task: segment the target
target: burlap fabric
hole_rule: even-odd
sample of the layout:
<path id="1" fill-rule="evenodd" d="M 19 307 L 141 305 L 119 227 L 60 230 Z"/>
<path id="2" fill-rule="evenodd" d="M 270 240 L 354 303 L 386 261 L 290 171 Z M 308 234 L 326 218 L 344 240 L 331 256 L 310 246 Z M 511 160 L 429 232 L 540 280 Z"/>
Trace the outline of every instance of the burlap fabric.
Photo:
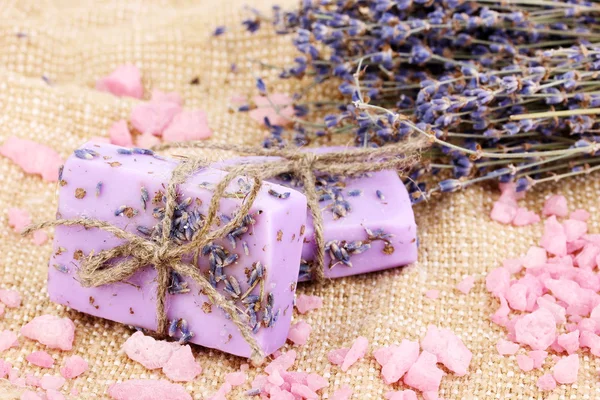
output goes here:
<path id="1" fill-rule="evenodd" d="M 239 30 L 243 1 L 113 1 L 101 3 L 88 0 L 10 0 L 0 3 L 0 141 L 11 135 L 32 139 L 56 148 L 64 158 L 90 136 L 105 136 L 112 121 L 126 117 L 135 100 L 121 99 L 93 90 L 95 80 L 122 64 L 134 62 L 142 69 L 146 87 L 178 91 L 185 97 L 186 106 L 205 109 L 215 133 L 213 140 L 225 143 L 258 144 L 264 132 L 244 114 L 228 113 L 228 100 L 232 94 L 254 94 L 254 75 L 273 76 L 251 62 L 252 58 L 281 65 L 295 56 L 288 38 L 275 36 L 268 28 L 252 36 Z M 301 317 L 314 327 L 308 344 L 298 349 L 297 370 L 320 373 L 329 379 L 330 387 L 323 390 L 323 399 L 345 383 L 354 388 L 354 399 L 381 399 L 391 388 L 383 383 L 377 363 L 369 355 L 345 373 L 329 365 L 326 356 L 330 350 L 349 345 L 359 334 L 369 338 L 371 349 L 422 336 L 428 324 L 451 328 L 474 353 L 469 375 L 459 378 L 450 375 L 444 378 L 440 395 L 447 399 L 591 399 L 600 398 L 597 373 L 598 360 L 584 353 L 577 384 L 559 387 L 550 395 L 540 393 L 534 385 L 538 377 L 549 371 L 550 361 L 543 370 L 525 374 L 519 371 L 514 358 L 498 356 L 494 343 L 504 334 L 488 320 L 498 304 L 486 294 L 483 282 L 486 272 L 498 265 L 503 257 L 520 254 L 541 235 L 542 224 L 521 228 L 503 227 L 487 217 L 496 193 L 489 187 L 477 187 L 418 206 L 415 210 L 420 231 L 420 257 L 418 263 L 407 268 L 342 279 L 322 288 L 312 284 L 300 284 L 299 293 L 320 295 L 324 300 L 324 308 Z M 24 296 L 24 305 L 0 318 L 0 329 L 16 330 L 36 316 L 49 313 L 70 317 L 77 325 L 75 349 L 69 354 L 79 354 L 90 362 L 90 370 L 80 378 L 66 383 L 65 389 L 78 388 L 81 399 L 106 398 L 106 389 L 115 381 L 136 378 L 164 378 L 161 372 L 150 372 L 118 351 L 133 331 L 122 325 L 84 315 L 49 302 L 45 288 L 47 265 L 52 245 L 34 246 L 29 238 L 23 239 L 7 226 L 6 210 L 13 206 L 26 208 L 37 221 L 52 218 L 56 209 L 55 186 L 25 174 L 9 160 L 0 157 L 0 288 L 17 288 Z M 597 175 L 537 188 L 527 196 L 527 206 L 539 211 L 546 195 L 559 191 L 568 197 L 571 208 L 586 207 L 592 212 L 591 232 L 600 232 L 598 201 L 600 182 Z M 194 351 L 205 371 L 193 382 L 184 385 L 197 400 L 210 396 L 222 384 L 226 373 L 236 371 L 244 360 L 195 346 Z M 43 346 L 21 338 L 22 346 L 0 355 L 25 373 L 57 373 L 65 354 L 53 351 L 57 366 L 49 371 L 28 365 L 24 357 Z M 454 287 L 466 274 L 476 275 L 476 286 L 468 296 L 458 293 Z M 216 25 L 227 25 L 230 31 L 216 40 L 209 36 Z M 5 384 L 0 382 L 0 399 L 19 398 Z M 441 290 L 440 299 L 430 300 L 423 295 L 428 288 Z M 289 91 L 291 82 L 277 82 L 277 91 Z M 230 399 L 239 399 L 248 385 L 229 394 Z M 235 62 L 240 70 L 236 75 L 228 69 Z M 263 0 L 259 6 L 266 9 L 271 0 Z M 199 77 L 199 85 L 188 84 L 195 77 Z M 250 369 L 251 379 L 261 369 Z M 316 92 L 313 97 L 333 94 Z"/>

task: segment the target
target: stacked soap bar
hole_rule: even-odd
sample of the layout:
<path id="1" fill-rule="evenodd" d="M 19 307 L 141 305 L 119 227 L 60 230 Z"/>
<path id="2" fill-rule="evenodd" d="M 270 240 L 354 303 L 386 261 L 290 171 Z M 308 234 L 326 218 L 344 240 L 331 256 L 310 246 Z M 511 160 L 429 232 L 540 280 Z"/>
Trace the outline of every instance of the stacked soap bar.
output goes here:
<path id="1" fill-rule="evenodd" d="M 415 262 L 417 258 L 417 229 L 411 204 L 407 190 L 395 171 L 380 171 L 355 177 L 333 176 L 321 174 L 317 179 L 316 188 L 320 197 L 319 202 L 323 218 L 326 256 L 325 276 L 333 278 L 359 274 L 402 266 Z M 315 251 L 314 228 L 312 218 L 309 212 L 306 228 L 299 280 L 303 281 L 311 279 L 310 271 Z M 291 176 L 281 176 L 270 181 L 301 191 L 303 190 L 301 183 Z M 237 163 L 253 163 L 268 160 L 268 157 L 245 157 L 233 161 Z M 334 147 L 314 149 L 317 152 L 340 151 L 344 148 Z M 220 164 L 232 164 L 231 161 Z"/>
<path id="2" fill-rule="evenodd" d="M 298 276 L 306 222 L 306 199 L 301 193 L 272 183 L 265 182 L 245 222 L 223 238 L 200 250 L 199 268 L 218 290 L 237 305 L 265 353 L 271 354 L 285 343 L 291 321 L 293 300 Z M 156 156 L 149 150 L 124 148 L 107 144 L 88 143 L 77 150 L 66 162 L 60 176 L 58 217 L 66 219 L 85 217 L 102 220 L 148 239 L 160 234 L 161 221 L 164 217 L 165 189 L 176 162 Z M 58 226 L 56 232 L 48 279 L 48 290 L 51 300 L 92 315 L 151 330 L 156 330 L 156 270 L 151 266 L 144 267 L 125 282 L 93 288 L 82 287 L 77 280 L 78 263 L 87 255 L 123 244 L 122 240 L 98 229 Z M 200 345 L 247 357 L 251 354 L 250 348 L 224 312 L 211 304 L 193 281 L 172 273 L 167 302 L 167 314 L 171 324 L 170 334 Z M 196 173 L 179 187 L 177 215 L 170 237 L 177 243 L 185 243 L 202 224 L 215 186 L 226 173 L 209 167 Z M 252 185 L 245 177 L 234 180 L 228 188 L 228 196 L 220 200 L 220 223 L 227 223 Z M 290 193 L 284 200 L 268 194 L 273 191 Z"/>

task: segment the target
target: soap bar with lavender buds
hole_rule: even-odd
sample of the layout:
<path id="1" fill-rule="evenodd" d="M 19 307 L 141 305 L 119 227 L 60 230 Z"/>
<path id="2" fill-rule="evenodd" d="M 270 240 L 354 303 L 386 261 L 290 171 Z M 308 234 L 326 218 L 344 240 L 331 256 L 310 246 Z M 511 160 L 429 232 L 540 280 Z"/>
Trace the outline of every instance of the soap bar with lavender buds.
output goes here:
<path id="1" fill-rule="evenodd" d="M 306 197 L 299 192 L 265 181 L 244 224 L 200 252 L 199 268 L 226 298 L 234 302 L 253 331 L 257 341 L 267 356 L 285 344 L 291 320 L 293 303 L 306 222 Z M 158 234 L 164 217 L 165 188 L 177 162 L 160 157 L 147 150 L 122 148 L 115 145 L 87 143 L 66 161 L 59 180 L 58 218 L 69 219 L 85 217 L 101 220 L 149 239 Z M 120 245 L 123 241 L 104 231 L 79 227 L 57 226 L 54 242 L 54 252 L 49 263 L 48 292 L 51 300 L 88 314 L 150 330 L 156 330 L 156 270 L 150 266 L 144 267 L 125 282 L 92 288 L 81 287 L 77 279 L 78 263 L 87 255 Z M 250 357 L 251 349 L 224 311 L 212 305 L 194 282 L 172 272 L 167 303 L 167 315 L 171 324 L 170 334 L 182 341 L 188 341 L 236 355 Z M 180 186 L 172 238 L 178 243 L 185 243 L 202 224 L 215 186 L 227 173 L 207 167 L 196 173 Z M 251 180 L 241 177 L 233 180 L 220 204 L 219 218 L 222 224 L 238 209 L 245 194 L 250 190 Z M 287 199 L 274 198 L 268 191 L 291 193 Z"/>
<path id="2" fill-rule="evenodd" d="M 352 177 L 319 175 L 316 183 L 324 224 L 325 250 L 325 277 L 336 278 L 392 268 L 407 265 L 417 260 L 417 229 L 409 195 L 403 183 L 395 171 L 386 170 Z M 314 229 L 312 218 L 309 211 L 306 228 L 299 281 L 311 280 L 310 271 L 315 252 Z M 303 186 L 292 176 L 284 175 L 270 181 L 301 191 Z M 232 164 L 260 162 L 270 157 L 244 157 L 238 159 L 225 161 L 215 166 Z M 344 147 L 324 147 L 309 150 L 319 153 L 344 150 Z"/>

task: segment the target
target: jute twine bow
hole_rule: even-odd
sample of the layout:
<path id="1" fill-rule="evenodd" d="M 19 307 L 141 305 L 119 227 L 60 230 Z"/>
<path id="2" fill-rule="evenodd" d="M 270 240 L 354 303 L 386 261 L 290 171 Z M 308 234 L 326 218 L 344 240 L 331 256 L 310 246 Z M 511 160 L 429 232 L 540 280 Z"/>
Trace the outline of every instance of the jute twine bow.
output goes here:
<path id="1" fill-rule="evenodd" d="M 324 248 L 323 221 L 319 205 L 319 200 L 315 185 L 315 172 L 347 176 L 390 169 L 406 169 L 415 164 L 424 145 L 424 140 L 410 140 L 406 142 L 375 149 L 357 149 L 319 154 L 282 149 L 266 149 L 244 146 L 198 142 L 171 143 L 155 147 L 155 151 L 171 148 L 191 148 L 232 151 L 255 156 L 271 156 L 279 158 L 249 164 L 226 166 L 227 174 L 215 187 L 205 221 L 189 242 L 178 245 L 169 237 L 176 207 L 178 186 L 183 183 L 195 172 L 208 165 L 200 158 L 185 158 L 174 170 L 167 187 L 165 215 L 162 221 L 162 237 L 154 240 L 138 236 L 101 220 L 84 218 L 55 220 L 31 225 L 21 233 L 26 235 L 43 228 L 58 226 L 81 226 L 85 228 L 97 228 L 110 233 L 126 242 L 122 245 L 87 256 L 81 263 L 78 276 L 83 287 L 96 287 L 125 281 L 142 268 L 151 265 L 157 270 L 157 298 L 156 307 L 158 335 L 165 337 L 169 323 L 166 313 L 166 302 L 171 270 L 196 282 L 212 304 L 219 307 L 229 315 L 252 350 L 251 360 L 256 364 L 261 364 L 264 359 L 264 355 L 249 326 L 240 315 L 234 304 L 217 291 L 195 265 L 183 261 L 183 257 L 197 252 L 206 245 L 225 236 L 231 231 L 242 224 L 244 217 L 248 215 L 261 188 L 262 180 L 287 173 L 294 174 L 303 184 L 308 206 L 313 218 L 316 248 L 312 270 L 313 278 L 320 282 L 324 282 Z M 233 179 L 244 174 L 253 179 L 253 185 L 235 216 L 226 224 L 211 231 L 211 226 L 216 225 L 221 198 L 226 195 L 226 189 Z"/>

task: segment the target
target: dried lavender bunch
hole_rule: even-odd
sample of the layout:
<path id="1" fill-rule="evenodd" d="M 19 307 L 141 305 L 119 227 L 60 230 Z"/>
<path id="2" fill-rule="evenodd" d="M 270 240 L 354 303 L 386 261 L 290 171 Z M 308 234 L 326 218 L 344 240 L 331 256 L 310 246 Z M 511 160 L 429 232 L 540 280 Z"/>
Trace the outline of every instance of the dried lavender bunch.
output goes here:
<path id="1" fill-rule="evenodd" d="M 587 173 L 600 168 L 598 153 L 600 149 L 600 82 L 597 75 L 600 70 L 600 4 L 578 0 L 519 0 L 505 1 L 483 0 L 303 0 L 298 10 L 286 11 L 274 6 L 272 18 L 255 11 L 245 25 L 254 32 L 266 19 L 274 25 L 278 33 L 292 35 L 298 54 L 293 65 L 282 69 L 281 78 L 310 78 L 313 82 L 295 97 L 296 116 L 291 132 L 266 121 L 271 133 L 264 146 L 280 146 L 290 139 L 298 145 L 305 145 L 316 137 L 353 134 L 357 146 L 380 146 L 404 140 L 415 134 L 427 135 L 434 146 L 424 153 L 423 162 L 408 175 L 406 181 L 415 204 L 437 193 L 454 191 L 483 180 L 516 181 L 518 191 L 526 190 L 537 183 Z M 334 99 L 317 103 L 304 102 L 304 95 L 312 88 L 327 81 L 338 81 L 339 95 Z M 454 175 L 430 188 L 423 182 L 443 169 Z M 310 121 L 306 116 L 324 111 L 328 113 L 322 121 Z M 266 94 L 265 83 L 258 79 L 258 90 Z"/>

